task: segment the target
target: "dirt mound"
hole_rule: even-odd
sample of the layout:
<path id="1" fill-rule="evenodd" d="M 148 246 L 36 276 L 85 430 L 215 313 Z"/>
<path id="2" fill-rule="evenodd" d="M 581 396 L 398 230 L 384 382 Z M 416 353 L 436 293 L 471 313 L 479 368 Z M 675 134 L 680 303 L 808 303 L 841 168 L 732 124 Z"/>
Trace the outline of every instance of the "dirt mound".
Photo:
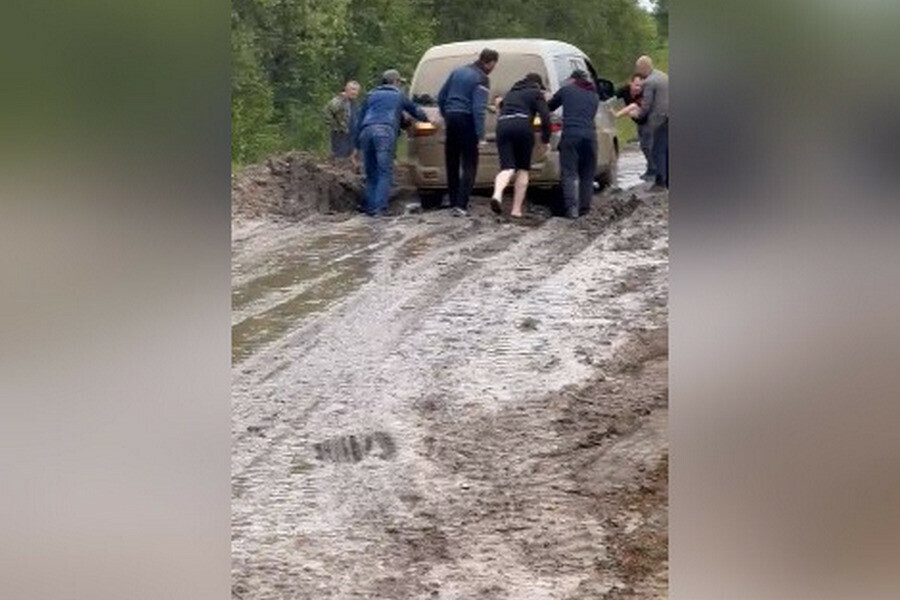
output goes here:
<path id="1" fill-rule="evenodd" d="M 350 159 L 320 159 L 305 152 L 293 152 L 270 157 L 264 163 L 248 166 L 232 178 L 232 215 L 255 218 L 272 216 L 298 220 L 314 214 L 350 213 L 356 211 L 364 197 L 364 179 L 359 169 L 355 167 Z M 399 214 L 404 211 L 406 203 L 417 199 L 415 190 L 407 185 L 408 174 L 404 165 L 400 164 L 395 167 L 395 177 L 389 204 L 389 214 Z"/>
<path id="2" fill-rule="evenodd" d="M 313 213 L 326 213 L 352 211 L 356 208 L 363 194 L 363 181 L 349 160 L 343 161 L 334 159 L 322 161 L 307 153 L 294 152 L 271 157 L 263 163 L 247 167 L 232 178 L 232 214 L 249 217 L 276 216 L 301 219 Z"/>

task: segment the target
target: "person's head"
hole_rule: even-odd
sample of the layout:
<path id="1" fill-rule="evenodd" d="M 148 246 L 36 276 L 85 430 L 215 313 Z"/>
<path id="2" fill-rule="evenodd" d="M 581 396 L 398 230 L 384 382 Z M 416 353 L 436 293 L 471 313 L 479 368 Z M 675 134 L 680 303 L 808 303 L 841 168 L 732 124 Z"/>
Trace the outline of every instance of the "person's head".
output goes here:
<path id="1" fill-rule="evenodd" d="M 403 80 L 399 72 L 395 69 L 389 69 L 383 73 L 382 78 L 382 83 L 386 85 L 390 85 L 399 87 Z"/>
<path id="2" fill-rule="evenodd" d="M 360 86 L 358 82 L 351 80 L 346 83 L 344 90 L 344 95 L 351 100 L 355 99 L 358 95 L 360 90 Z"/>
<path id="3" fill-rule="evenodd" d="M 653 64 L 652 60 L 649 56 L 643 55 L 637 59 L 635 66 L 635 70 L 641 77 L 645 78 L 651 74 L 653 70 Z"/>
<path id="4" fill-rule="evenodd" d="M 643 85 L 644 81 L 640 74 L 634 73 L 629 83 L 630 92 L 633 97 L 641 95 L 643 89 Z"/>
<path id="5" fill-rule="evenodd" d="M 535 85 L 541 89 L 544 89 L 544 86 L 542 78 L 540 74 L 531 72 L 527 74 L 523 80 L 527 82 L 532 85 Z"/>
<path id="6" fill-rule="evenodd" d="M 496 50 L 485 48 L 480 53 L 478 61 L 482 69 L 489 74 L 495 67 L 500 56 Z"/>
<path id="7" fill-rule="evenodd" d="M 575 81 L 580 81 L 584 82 L 589 81 L 588 75 L 583 69 L 577 69 L 572 72 L 570 77 Z"/>

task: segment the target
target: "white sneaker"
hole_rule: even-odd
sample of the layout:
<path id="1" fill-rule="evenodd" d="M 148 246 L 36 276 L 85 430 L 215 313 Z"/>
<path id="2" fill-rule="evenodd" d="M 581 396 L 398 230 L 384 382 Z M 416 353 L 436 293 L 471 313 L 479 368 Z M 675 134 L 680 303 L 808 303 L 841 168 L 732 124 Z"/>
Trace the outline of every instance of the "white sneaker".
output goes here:
<path id="1" fill-rule="evenodd" d="M 455 217 L 468 217 L 468 212 L 465 210 L 459 207 L 453 207 L 451 210 L 451 215 Z"/>

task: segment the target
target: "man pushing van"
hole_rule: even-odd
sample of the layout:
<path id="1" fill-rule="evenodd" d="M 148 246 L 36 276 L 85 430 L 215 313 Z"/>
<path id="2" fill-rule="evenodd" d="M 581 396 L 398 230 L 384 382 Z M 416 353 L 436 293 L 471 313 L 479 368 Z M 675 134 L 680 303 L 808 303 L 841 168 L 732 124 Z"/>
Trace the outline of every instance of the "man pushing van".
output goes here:
<path id="1" fill-rule="evenodd" d="M 412 103 L 400 90 L 401 77 L 398 71 L 391 69 L 384 72 L 381 85 L 369 93 L 362 107 L 354 137 L 356 149 L 362 153 L 365 168 L 366 194 L 363 209 L 370 217 L 386 213 L 388 199 L 392 183 L 396 142 L 401 122 L 401 115 L 404 111 L 417 121 L 428 121 L 427 117 L 421 108 Z"/>
<path id="2" fill-rule="evenodd" d="M 559 144 L 561 175 L 565 212 L 565 217 L 574 218 L 585 215 L 590 211 L 593 187 L 597 164 L 597 135 L 594 121 L 599 105 L 599 97 L 595 85 L 590 81 L 587 72 L 577 68 L 571 75 L 570 82 L 560 87 L 547 104 L 551 111 L 563 106 L 563 128 Z"/>
<path id="3" fill-rule="evenodd" d="M 454 216 L 467 216 L 469 201 L 475 180 L 479 157 L 479 144 L 485 137 L 485 113 L 488 103 L 490 84 L 488 76 L 497 64 L 498 54 L 496 50 L 484 49 L 476 62 L 454 69 L 440 90 L 438 96 L 438 106 L 445 123 L 445 156 L 449 197 Z"/>

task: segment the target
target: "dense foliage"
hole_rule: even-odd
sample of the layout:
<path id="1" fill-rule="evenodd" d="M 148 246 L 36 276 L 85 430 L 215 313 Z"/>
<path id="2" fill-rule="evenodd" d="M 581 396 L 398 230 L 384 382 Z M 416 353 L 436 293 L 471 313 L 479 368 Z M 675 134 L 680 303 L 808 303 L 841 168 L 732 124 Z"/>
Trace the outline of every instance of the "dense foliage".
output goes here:
<path id="1" fill-rule="evenodd" d="M 324 150 L 327 133 L 322 123 L 322 107 L 347 79 L 358 79 L 366 89 L 384 69 L 393 67 L 410 77 L 422 53 L 433 44 L 458 40 L 500 37 L 544 37 L 572 42 L 589 54 L 601 75 L 616 80 L 625 80 L 638 54 L 658 52 L 665 42 L 657 33 L 662 20 L 638 8 L 637 0 L 494 0 L 489 3 L 479 0 L 232 0 L 232 160 L 237 163 L 253 162 L 271 152 L 288 148 Z"/>

